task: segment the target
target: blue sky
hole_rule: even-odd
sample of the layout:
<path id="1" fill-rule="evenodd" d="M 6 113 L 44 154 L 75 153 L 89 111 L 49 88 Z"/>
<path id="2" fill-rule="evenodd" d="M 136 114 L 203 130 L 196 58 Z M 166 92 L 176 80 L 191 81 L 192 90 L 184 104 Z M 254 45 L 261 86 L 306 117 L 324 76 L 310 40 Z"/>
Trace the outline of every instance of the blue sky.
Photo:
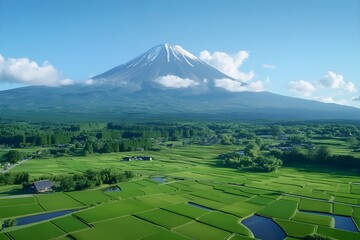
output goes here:
<path id="1" fill-rule="evenodd" d="M 218 69 L 231 69 L 243 80 L 254 86 L 254 90 L 265 90 L 280 94 L 318 100 L 326 102 L 333 102 L 360 107 L 360 101 L 353 101 L 360 97 L 360 0 L 267 0 L 209 0 L 205 1 L 183 0 L 155 0 L 149 1 L 101 0 L 33 0 L 0 0 L 0 90 L 35 84 L 60 85 L 80 82 L 130 60 L 153 46 L 163 43 L 176 43 L 199 58 L 202 51 L 206 51 L 209 63 L 218 63 Z M 241 61 L 236 63 L 236 57 L 242 55 Z"/>

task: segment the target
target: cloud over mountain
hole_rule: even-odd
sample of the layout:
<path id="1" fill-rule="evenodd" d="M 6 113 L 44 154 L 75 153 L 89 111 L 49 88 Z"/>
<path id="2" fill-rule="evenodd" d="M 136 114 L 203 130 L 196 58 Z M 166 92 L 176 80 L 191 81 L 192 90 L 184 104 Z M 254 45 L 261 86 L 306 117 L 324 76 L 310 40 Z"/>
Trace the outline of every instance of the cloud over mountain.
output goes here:
<path id="1" fill-rule="evenodd" d="M 248 57 L 249 59 L 249 52 L 245 51 L 240 51 L 235 54 L 231 55 L 224 52 L 218 51 L 213 52 L 215 53 L 210 53 L 209 51 L 205 50 L 200 53 L 199 59 L 203 61 L 219 70 L 224 73 L 236 79 L 246 82 L 252 80 L 255 75 L 255 71 L 251 71 L 247 73 L 239 71 L 239 68 Z"/>
<path id="2" fill-rule="evenodd" d="M 73 84 L 73 80 L 62 77 L 58 70 L 54 68 L 51 64 L 46 61 L 40 65 L 38 63 L 27 58 L 9 58 L 5 59 L 0 53 L 0 82 L 15 83 L 19 83 L 27 85 L 40 85 L 53 86 L 68 85 Z"/>
<path id="3" fill-rule="evenodd" d="M 240 82 L 239 81 L 226 78 L 222 78 L 224 79 L 216 79 L 215 82 L 215 86 L 219 88 L 222 88 L 228 91 L 232 92 L 236 92 L 251 91 L 256 92 L 263 91 L 264 89 L 264 87 L 262 81 L 260 81 L 252 82 L 246 85 L 244 85 Z"/>
<path id="4" fill-rule="evenodd" d="M 288 89 L 292 92 L 298 95 L 306 97 L 311 95 L 316 90 L 315 86 L 311 83 L 307 81 L 303 80 L 299 80 L 297 81 L 291 81 L 288 85 Z"/>
<path id="5" fill-rule="evenodd" d="M 156 79 L 155 80 L 155 81 L 165 87 L 170 88 L 184 88 L 193 87 L 199 85 L 199 83 L 195 81 L 188 78 L 181 78 L 177 76 L 172 75 L 168 75 L 166 76 L 162 76 Z"/>
<path id="6" fill-rule="evenodd" d="M 341 89 L 351 93 L 354 92 L 358 91 L 357 90 L 354 83 L 345 81 L 343 75 L 339 74 L 336 74 L 336 73 L 332 71 L 328 71 L 326 75 L 321 79 L 317 81 L 317 83 L 320 87 L 336 89 Z"/>

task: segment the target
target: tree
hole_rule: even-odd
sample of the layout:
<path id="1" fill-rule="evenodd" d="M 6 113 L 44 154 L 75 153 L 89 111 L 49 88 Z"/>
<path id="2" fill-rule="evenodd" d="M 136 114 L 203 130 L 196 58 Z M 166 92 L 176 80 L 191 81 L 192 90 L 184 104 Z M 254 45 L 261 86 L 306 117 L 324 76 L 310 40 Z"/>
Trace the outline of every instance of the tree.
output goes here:
<path id="1" fill-rule="evenodd" d="M 316 162 L 321 163 L 327 163 L 329 158 L 330 158 L 331 154 L 330 149 L 328 146 L 320 146 L 317 150 L 316 157 L 315 155 L 316 161 Z"/>
<path id="2" fill-rule="evenodd" d="M 308 157 L 308 151 L 305 149 L 298 147 L 294 147 L 290 150 L 291 151 L 284 154 L 283 153 L 283 158 L 284 162 L 288 163 L 297 162 L 306 162 L 309 160 Z"/>
<path id="3" fill-rule="evenodd" d="M 313 235 L 308 235 L 303 239 L 306 240 L 335 240 L 334 238 L 326 236 L 319 234 L 311 234 Z"/>
<path id="4" fill-rule="evenodd" d="M 282 164 L 282 161 L 276 158 L 271 156 L 267 157 L 263 156 L 258 156 L 260 157 L 255 158 L 253 162 L 254 162 L 252 169 L 255 170 L 263 172 L 272 172 L 277 170 L 279 166 L 283 165 Z"/>
<path id="5" fill-rule="evenodd" d="M 135 174 L 131 171 L 126 171 L 124 172 L 125 176 L 126 179 L 130 179 L 135 177 Z"/>
<path id="6" fill-rule="evenodd" d="M 3 223 L 4 227 L 13 227 L 17 225 L 17 220 L 15 219 L 5 219 Z"/>
<path id="7" fill-rule="evenodd" d="M 242 168 L 251 168 L 253 165 L 253 161 L 251 157 L 249 156 L 239 156 L 239 166 Z"/>
<path id="8" fill-rule="evenodd" d="M 277 137 L 281 135 L 279 134 L 283 131 L 283 127 L 279 125 L 275 125 L 271 126 L 271 134 L 275 137 Z"/>
<path id="9" fill-rule="evenodd" d="M 251 157 L 255 157 L 258 156 L 260 149 L 260 147 L 255 143 L 251 143 L 247 145 L 244 151 L 245 155 L 247 155 Z"/>
<path id="10" fill-rule="evenodd" d="M 11 163 L 15 163 L 21 160 L 21 155 L 19 151 L 15 150 L 11 150 L 6 154 L 7 160 L 8 161 Z"/>
<path id="11" fill-rule="evenodd" d="M 85 145 L 83 150 L 85 154 L 89 154 L 93 153 L 93 143 L 88 141 L 87 141 Z"/>
<path id="12" fill-rule="evenodd" d="M 20 172 L 16 173 L 14 181 L 15 184 L 19 184 L 28 183 L 30 179 L 30 177 L 29 173 L 25 172 Z"/>
<path id="13" fill-rule="evenodd" d="M 352 148 L 357 148 L 359 145 L 359 141 L 354 137 L 350 137 L 347 141 L 347 142 L 350 146 Z"/>
<path id="14" fill-rule="evenodd" d="M 68 191 L 73 190 L 75 186 L 75 182 L 72 176 L 63 176 L 60 180 L 59 186 L 62 191 Z"/>
<path id="15" fill-rule="evenodd" d="M 104 169 L 100 171 L 100 176 L 102 180 L 103 183 L 109 184 L 113 184 L 117 182 L 118 182 L 118 173 L 112 169 L 108 168 L 109 169 Z"/>

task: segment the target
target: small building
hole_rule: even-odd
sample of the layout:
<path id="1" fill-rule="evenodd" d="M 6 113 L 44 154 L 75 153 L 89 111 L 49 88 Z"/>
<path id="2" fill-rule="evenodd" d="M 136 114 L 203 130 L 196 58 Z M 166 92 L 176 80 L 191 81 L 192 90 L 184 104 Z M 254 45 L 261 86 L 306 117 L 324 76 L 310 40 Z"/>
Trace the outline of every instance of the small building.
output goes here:
<path id="1" fill-rule="evenodd" d="M 125 157 L 124 156 L 123 161 L 152 161 L 153 159 L 153 157 L 147 156 L 134 156 L 130 157 Z"/>
<path id="2" fill-rule="evenodd" d="M 31 187 L 34 191 L 39 192 L 48 192 L 52 191 L 53 184 L 52 183 L 49 179 L 45 179 L 47 180 L 42 180 L 34 182 Z"/>
<path id="3" fill-rule="evenodd" d="M 278 138 L 280 140 L 287 140 L 287 137 L 285 133 L 283 132 L 281 132 Z"/>

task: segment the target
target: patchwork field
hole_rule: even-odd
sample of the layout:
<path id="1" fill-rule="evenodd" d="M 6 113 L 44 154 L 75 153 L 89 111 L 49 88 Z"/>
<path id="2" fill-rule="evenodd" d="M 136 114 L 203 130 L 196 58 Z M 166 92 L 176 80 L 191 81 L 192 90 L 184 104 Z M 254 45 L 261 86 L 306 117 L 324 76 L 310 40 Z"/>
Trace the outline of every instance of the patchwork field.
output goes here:
<path id="1" fill-rule="evenodd" d="M 120 192 L 105 192 L 99 189 L 61 193 L 39 194 L 25 197 L 19 196 L 15 198 L 8 193 L 9 189 L 0 190 L 0 216 L 2 220 L 67 209 L 78 209 L 68 215 L 27 225 L 5 229 L 0 232 L 0 240 L 56 239 L 142 239 L 146 240 L 171 239 L 252 239 L 256 236 L 242 221 L 255 215 L 265 217 L 278 224 L 289 239 L 300 239 L 310 234 L 316 233 L 339 239 L 360 239 L 359 227 L 360 221 L 360 186 L 352 183 L 360 181 L 360 177 L 332 169 L 328 171 L 308 167 L 298 168 L 280 168 L 278 172 L 268 173 L 245 172 L 235 169 L 218 167 L 216 156 L 220 153 L 233 150 L 234 146 L 212 146 L 206 147 L 189 146 L 167 149 L 160 152 L 141 152 L 142 155 L 152 155 L 156 160 L 149 162 L 138 161 L 128 162 L 119 161 L 126 153 L 95 155 L 70 159 L 65 157 L 50 159 L 33 160 L 16 167 L 12 171 L 27 171 L 36 176 L 80 172 L 90 168 L 97 169 L 108 167 L 137 172 L 138 177 L 130 182 L 119 183 Z M 326 213 L 349 217 L 355 225 L 356 231 L 336 229 L 336 222 L 333 217 L 312 214 L 308 211 Z M 154 176 L 164 178 L 164 182 L 152 180 Z"/>

